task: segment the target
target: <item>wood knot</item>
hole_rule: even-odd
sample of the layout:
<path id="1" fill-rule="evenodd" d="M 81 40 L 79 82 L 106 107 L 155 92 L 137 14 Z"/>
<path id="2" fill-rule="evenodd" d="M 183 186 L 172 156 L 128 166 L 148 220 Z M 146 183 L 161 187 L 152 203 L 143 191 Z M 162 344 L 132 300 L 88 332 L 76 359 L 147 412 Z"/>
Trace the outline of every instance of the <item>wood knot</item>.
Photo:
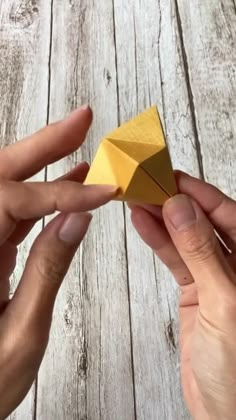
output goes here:
<path id="1" fill-rule="evenodd" d="M 20 6 L 19 4 L 13 4 L 10 11 L 9 16 L 9 21 L 15 26 L 19 28 L 25 29 L 32 25 L 39 13 L 38 0 L 34 0 L 26 1 L 27 0 L 20 2 Z"/>
<path id="2" fill-rule="evenodd" d="M 86 379 L 87 375 L 88 365 L 88 359 L 87 348 L 87 344 L 84 336 L 84 339 L 78 362 L 78 374 L 80 378 L 85 379 Z"/>
<path id="3" fill-rule="evenodd" d="M 171 318 L 165 329 L 165 334 L 167 341 L 169 347 L 172 352 L 175 352 L 177 347 L 176 346 L 174 331 L 173 325 L 173 321 Z"/>
<path id="4" fill-rule="evenodd" d="M 112 80 L 112 77 L 110 71 L 108 69 L 104 68 L 104 70 L 103 75 L 106 83 L 106 87 L 108 87 L 110 84 Z"/>
<path id="5" fill-rule="evenodd" d="M 64 313 L 65 331 L 70 332 L 73 328 L 73 297 L 71 296 L 70 295 L 67 299 L 67 301 Z"/>

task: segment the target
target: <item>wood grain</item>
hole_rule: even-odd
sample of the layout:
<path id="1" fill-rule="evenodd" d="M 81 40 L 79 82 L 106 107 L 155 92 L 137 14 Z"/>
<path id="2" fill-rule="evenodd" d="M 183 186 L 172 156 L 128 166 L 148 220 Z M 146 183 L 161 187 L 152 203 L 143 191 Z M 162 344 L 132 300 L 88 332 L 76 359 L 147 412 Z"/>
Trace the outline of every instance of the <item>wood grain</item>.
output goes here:
<path id="1" fill-rule="evenodd" d="M 48 56 L 47 52 L 50 36 L 50 16 L 48 6 L 38 1 L 22 1 L 19 5 L 19 1 L 9 0 L 0 3 L 0 129 L 0 137 L 1 147 L 17 141 L 35 131 L 46 124 L 47 120 L 48 65 Z M 20 248 L 18 259 L 17 268 L 12 279 L 11 294 L 15 290 L 23 270 L 28 253 L 34 238 L 41 229 L 41 225 L 39 223 Z M 30 420 L 34 418 L 35 402 L 35 389 L 34 386 L 28 396 L 16 412 L 9 417 L 13 420 Z M 35 176 L 34 180 L 44 180 L 44 172 Z"/>
<path id="2" fill-rule="evenodd" d="M 195 175 L 199 175 L 199 169 L 187 89 L 185 72 L 178 30 L 175 17 L 175 9 L 172 2 L 158 3 L 150 0 L 148 10 L 145 2 L 127 1 L 116 0 L 115 6 L 116 40 L 120 120 L 123 121 L 135 115 L 146 107 L 157 103 L 161 112 L 174 165 L 180 169 L 186 169 Z M 178 365 L 179 361 L 178 348 L 178 320 L 177 309 L 178 293 L 171 277 L 159 262 L 154 260 L 153 255 L 137 237 L 129 221 L 129 216 L 127 213 L 127 247 L 129 274 L 132 335 L 137 419 L 179 419 L 188 418 L 182 399 Z M 126 44 L 127 34 L 123 27 L 129 28 L 129 44 Z"/>
<path id="3" fill-rule="evenodd" d="M 127 266 L 124 242 L 124 224 L 122 204 L 112 204 L 96 213 L 91 229 L 74 263 L 59 295 L 55 311 L 50 346 L 39 375 L 38 390 L 37 415 L 39 419 L 57 418 L 92 419 L 125 419 L 130 420 L 134 418 L 133 378 L 130 339 L 129 305 L 127 290 Z M 112 4 L 82 1 L 79 4 L 75 2 L 54 3 L 53 14 L 53 36 L 51 66 L 50 121 L 60 118 L 81 103 L 90 103 L 94 110 L 94 123 L 88 140 L 81 153 L 77 153 L 60 164 L 48 169 L 48 178 L 51 179 L 63 172 L 67 171 L 81 159 L 91 159 L 103 134 L 117 126 L 117 103 L 113 16 Z"/>
<path id="4" fill-rule="evenodd" d="M 198 134 L 199 149 L 205 178 L 232 196 L 236 196 L 235 186 L 236 180 L 236 171 L 235 167 L 236 151 L 235 145 L 236 125 L 236 55 L 235 47 L 236 37 L 235 29 L 236 23 L 235 3 L 231 0 L 227 0 L 223 2 L 205 2 L 197 0 L 190 2 L 183 0 L 178 0 L 178 22 L 182 36 L 186 59 L 185 63 L 189 73 L 189 83 L 192 99 L 192 109 L 195 117 Z"/>

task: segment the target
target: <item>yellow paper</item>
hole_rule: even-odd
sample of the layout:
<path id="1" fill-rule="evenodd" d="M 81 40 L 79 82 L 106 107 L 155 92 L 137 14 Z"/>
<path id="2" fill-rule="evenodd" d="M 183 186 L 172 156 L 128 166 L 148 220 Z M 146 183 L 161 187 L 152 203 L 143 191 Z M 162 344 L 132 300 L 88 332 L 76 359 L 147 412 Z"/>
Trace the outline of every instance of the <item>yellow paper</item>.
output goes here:
<path id="1" fill-rule="evenodd" d="M 136 202 L 150 204 L 163 205 L 167 199 L 177 193 L 177 189 L 169 154 L 166 144 L 160 118 L 156 107 L 152 107 L 106 136 L 102 141 L 100 145 L 85 182 L 85 184 L 103 184 L 115 185 L 119 187 L 119 195 L 115 198 L 123 201 Z"/>

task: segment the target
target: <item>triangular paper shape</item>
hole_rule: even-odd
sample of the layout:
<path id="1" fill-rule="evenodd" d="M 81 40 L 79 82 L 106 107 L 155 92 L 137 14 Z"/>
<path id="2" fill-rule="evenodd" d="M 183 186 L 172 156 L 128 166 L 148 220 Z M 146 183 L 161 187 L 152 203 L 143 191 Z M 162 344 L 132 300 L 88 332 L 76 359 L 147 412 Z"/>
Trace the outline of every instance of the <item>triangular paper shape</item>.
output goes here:
<path id="1" fill-rule="evenodd" d="M 118 185 L 121 191 L 125 192 L 127 185 L 127 177 L 131 180 L 139 164 L 128 155 L 121 150 L 116 148 L 113 144 L 106 139 L 104 139 L 99 148 L 96 157 L 92 166 L 90 170 L 89 175 L 86 180 L 86 183 L 90 183 L 88 179 L 99 179 L 99 182 L 90 182 L 92 183 L 107 184 L 108 180 L 113 185 Z M 123 170 L 125 166 L 125 171 Z"/>
<path id="2" fill-rule="evenodd" d="M 150 159 L 151 158 L 160 151 L 163 150 L 163 146 L 158 146 L 151 144 L 146 144 L 138 142 L 132 142 L 108 139 L 108 141 L 116 147 L 120 149 L 123 153 L 127 154 L 130 158 L 135 160 L 136 162 L 140 164 L 145 160 L 145 161 Z"/>
<path id="3" fill-rule="evenodd" d="M 106 138 L 116 140 L 120 140 L 128 142 L 135 142 L 147 144 L 153 144 L 157 146 L 165 147 L 166 146 L 161 123 L 159 115 L 156 107 L 152 107 L 139 115 L 132 120 L 125 123 L 123 125 L 107 135 Z"/>
<path id="4" fill-rule="evenodd" d="M 175 180 L 173 176 L 173 171 L 169 154 L 167 146 L 140 164 L 142 167 L 158 184 L 160 184 L 163 190 L 166 191 L 169 196 L 172 196 L 176 194 L 176 184 Z"/>
<path id="5" fill-rule="evenodd" d="M 163 205 L 168 198 L 177 193 L 177 189 L 169 154 L 166 144 L 160 119 L 156 107 L 152 107 L 106 136 L 101 143 L 85 182 L 85 184 L 104 184 L 117 185 L 119 188 L 118 200 L 144 203 L 149 204 Z"/>
<path id="6" fill-rule="evenodd" d="M 125 193 L 126 201 L 133 202 L 146 203 L 153 204 L 157 204 L 156 198 L 158 194 L 158 203 L 164 203 L 169 197 L 153 179 L 149 177 L 148 173 L 143 170 L 141 166 L 138 166 L 133 176 Z M 148 188 L 145 188 L 145 185 L 148 185 Z M 143 185 L 143 189 L 139 187 Z"/>

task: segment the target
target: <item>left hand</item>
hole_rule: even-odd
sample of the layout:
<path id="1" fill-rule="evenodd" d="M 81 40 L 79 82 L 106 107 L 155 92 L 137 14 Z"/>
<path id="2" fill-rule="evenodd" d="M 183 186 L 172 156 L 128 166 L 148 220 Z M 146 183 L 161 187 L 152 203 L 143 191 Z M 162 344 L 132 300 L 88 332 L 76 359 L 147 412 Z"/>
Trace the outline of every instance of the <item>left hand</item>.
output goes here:
<path id="1" fill-rule="evenodd" d="M 88 164 L 82 164 L 60 179 L 52 182 L 23 182 L 46 166 L 78 149 L 84 140 L 92 120 L 92 114 L 89 108 L 80 108 L 63 121 L 50 125 L 29 138 L 2 149 L 0 153 L 0 326 L 0 419 L 6 418 L 22 400 L 30 388 L 36 376 L 48 342 L 54 303 L 58 291 L 75 253 L 87 230 L 92 217 L 87 211 L 95 209 L 111 200 L 115 195 L 117 188 L 110 186 L 86 186 L 82 185 L 88 170 Z M 55 212 L 61 212 L 42 231 L 32 246 L 20 283 L 12 299 L 9 299 L 9 279 L 15 267 L 18 246 L 26 237 L 37 220 Z"/>

